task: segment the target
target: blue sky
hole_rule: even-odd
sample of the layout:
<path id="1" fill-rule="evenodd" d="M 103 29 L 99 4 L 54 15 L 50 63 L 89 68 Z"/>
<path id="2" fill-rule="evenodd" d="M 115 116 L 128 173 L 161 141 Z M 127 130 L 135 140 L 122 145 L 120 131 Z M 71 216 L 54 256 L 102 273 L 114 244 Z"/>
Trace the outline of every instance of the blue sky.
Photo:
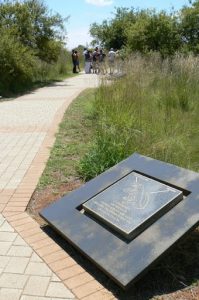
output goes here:
<path id="1" fill-rule="evenodd" d="M 171 0 L 167 1 L 159 0 L 45 0 L 45 2 L 51 11 L 60 13 L 64 17 L 71 16 L 66 24 L 68 40 L 67 38 L 67 47 L 70 49 L 74 48 L 80 44 L 86 45 L 86 43 L 90 44 L 91 38 L 89 35 L 89 26 L 94 22 L 101 23 L 105 19 L 111 19 L 115 7 L 123 7 L 146 8 L 155 8 L 158 10 L 164 9 L 165 10 L 170 11 L 173 6 L 175 10 L 177 10 L 188 4 L 188 0 Z"/>

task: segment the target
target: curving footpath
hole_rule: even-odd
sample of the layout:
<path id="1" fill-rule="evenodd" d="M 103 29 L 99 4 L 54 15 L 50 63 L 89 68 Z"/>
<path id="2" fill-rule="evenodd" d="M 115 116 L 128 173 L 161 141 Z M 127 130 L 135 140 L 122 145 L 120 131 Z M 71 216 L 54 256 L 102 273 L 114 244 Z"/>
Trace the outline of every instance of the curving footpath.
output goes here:
<path id="1" fill-rule="evenodd" d="M 109 292 L 79 265 L 49 237 L 43 232 L 39 226 L 25 211 L 28 203 L 42 173 L 50 153 L 50 148 L 54 143 L 56 131 L 66 109 L 73 99 L 77 97 L 80 92 L 89 87 L 96 87 L 99 82 L 97 75 L 80 74 L 80 75 L 38 90 L 10 101 L 0 102 L 0 300 L 59 300 L 70 299 L 103 300 L 116 299 L 113 295 Z"/>

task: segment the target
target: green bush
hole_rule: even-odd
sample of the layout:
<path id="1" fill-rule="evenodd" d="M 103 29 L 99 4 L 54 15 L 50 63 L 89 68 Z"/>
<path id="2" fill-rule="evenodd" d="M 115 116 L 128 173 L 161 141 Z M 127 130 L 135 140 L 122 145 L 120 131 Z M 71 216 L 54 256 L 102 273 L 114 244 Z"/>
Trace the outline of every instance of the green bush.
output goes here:
<path id="1" fill-rule="evenodd" d="M 57 62 L 52 63 L 48 63 L 44 61 L 40 60 L 37 61 L 37 73 L 35 79 L 35 81 L 44 82 L 48 82 L 52 80 L 56 80 L 57 79 L 62 75 L 62 76 L 67 74 L 69 69 L 67 63 L 67 56 L 68 54 L 66 50 L 62 49 L 60 52 Z"/>
<path id="2" fill-rule="evenodd" d="M 59 14 L 52 14 L 41 0 L 30 0 L 20 1 L 4 0 L 0 2 L 0 33 L 1 37 L 0 44 L 0 95 L 5 96 L 14 93 L 26 90 L 33 86 L 35 82 L 41 81 L 44 82 L 58 78 L 60 74 L 66 74 L 66 50 L 64 50 L 63 38 L 64 28 L 63 24 L 64 20 Z"/>
<path id="3" fill-rule="evenodd" d="M 16 92 L 25 86 L 29 86 L 33 82 L 35 73 L 36 60 L 32 52 L 28 48 L 24 46 L 14 37 L 7 31 L 0 30 L 1 39 L 0 40 L 0 94 L 3 95 L 9 92 Z"/>

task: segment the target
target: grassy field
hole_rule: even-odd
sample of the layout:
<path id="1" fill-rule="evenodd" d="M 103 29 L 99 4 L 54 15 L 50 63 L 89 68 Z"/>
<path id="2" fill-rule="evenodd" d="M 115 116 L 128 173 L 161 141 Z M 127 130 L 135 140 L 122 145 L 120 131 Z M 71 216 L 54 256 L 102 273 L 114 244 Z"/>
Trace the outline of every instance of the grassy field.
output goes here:
<path id="1" fill-rule="evenodd" d="M 163 61 L 156 55 L 147 58 L 137 55 L 132 58 L 125 67 L 126 76 L 110 85 L 103 84 L 96 93 L 96 98 L 93 111 L 96 126 L 96 130 L 93 142 L 90 150 L 81 161 L 80 166 L 81 175 L 87 180 L 94 177 L 123 159 L 135 152 L 197 171 L 199 171 L 199 72 L 199 59 L 191 56 L 186 58 L 177 56 L 172 60 L 167 60 Z"/>

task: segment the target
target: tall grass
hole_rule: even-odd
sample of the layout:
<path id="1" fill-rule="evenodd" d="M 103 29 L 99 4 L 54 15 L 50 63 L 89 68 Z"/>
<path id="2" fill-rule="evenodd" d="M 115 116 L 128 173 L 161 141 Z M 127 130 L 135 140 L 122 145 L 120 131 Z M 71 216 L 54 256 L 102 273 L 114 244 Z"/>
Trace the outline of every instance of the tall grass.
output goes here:
<path id="1" fill-rule="evenodd" d="M 126 76 L 108 85 L 104 82 L 97 91 L 94 106 L 94 110 L 96 130 L 95 138 L 91 146 L 89 151 L 80 162 L 80 173 L 85 179 L 89 179 L 93 177 L 127 157 L 135 151 L 148 156 L 198 171 L 199 167 L 199 73 L 199 59 L 193 56 L 185 57 L 178 55 L 172 59 L 162 60 L 156 53 L 147 57 L 143 57 L 139 55 L 135 55 L 127 62 L 123 64 L 126 74 Z"/>

